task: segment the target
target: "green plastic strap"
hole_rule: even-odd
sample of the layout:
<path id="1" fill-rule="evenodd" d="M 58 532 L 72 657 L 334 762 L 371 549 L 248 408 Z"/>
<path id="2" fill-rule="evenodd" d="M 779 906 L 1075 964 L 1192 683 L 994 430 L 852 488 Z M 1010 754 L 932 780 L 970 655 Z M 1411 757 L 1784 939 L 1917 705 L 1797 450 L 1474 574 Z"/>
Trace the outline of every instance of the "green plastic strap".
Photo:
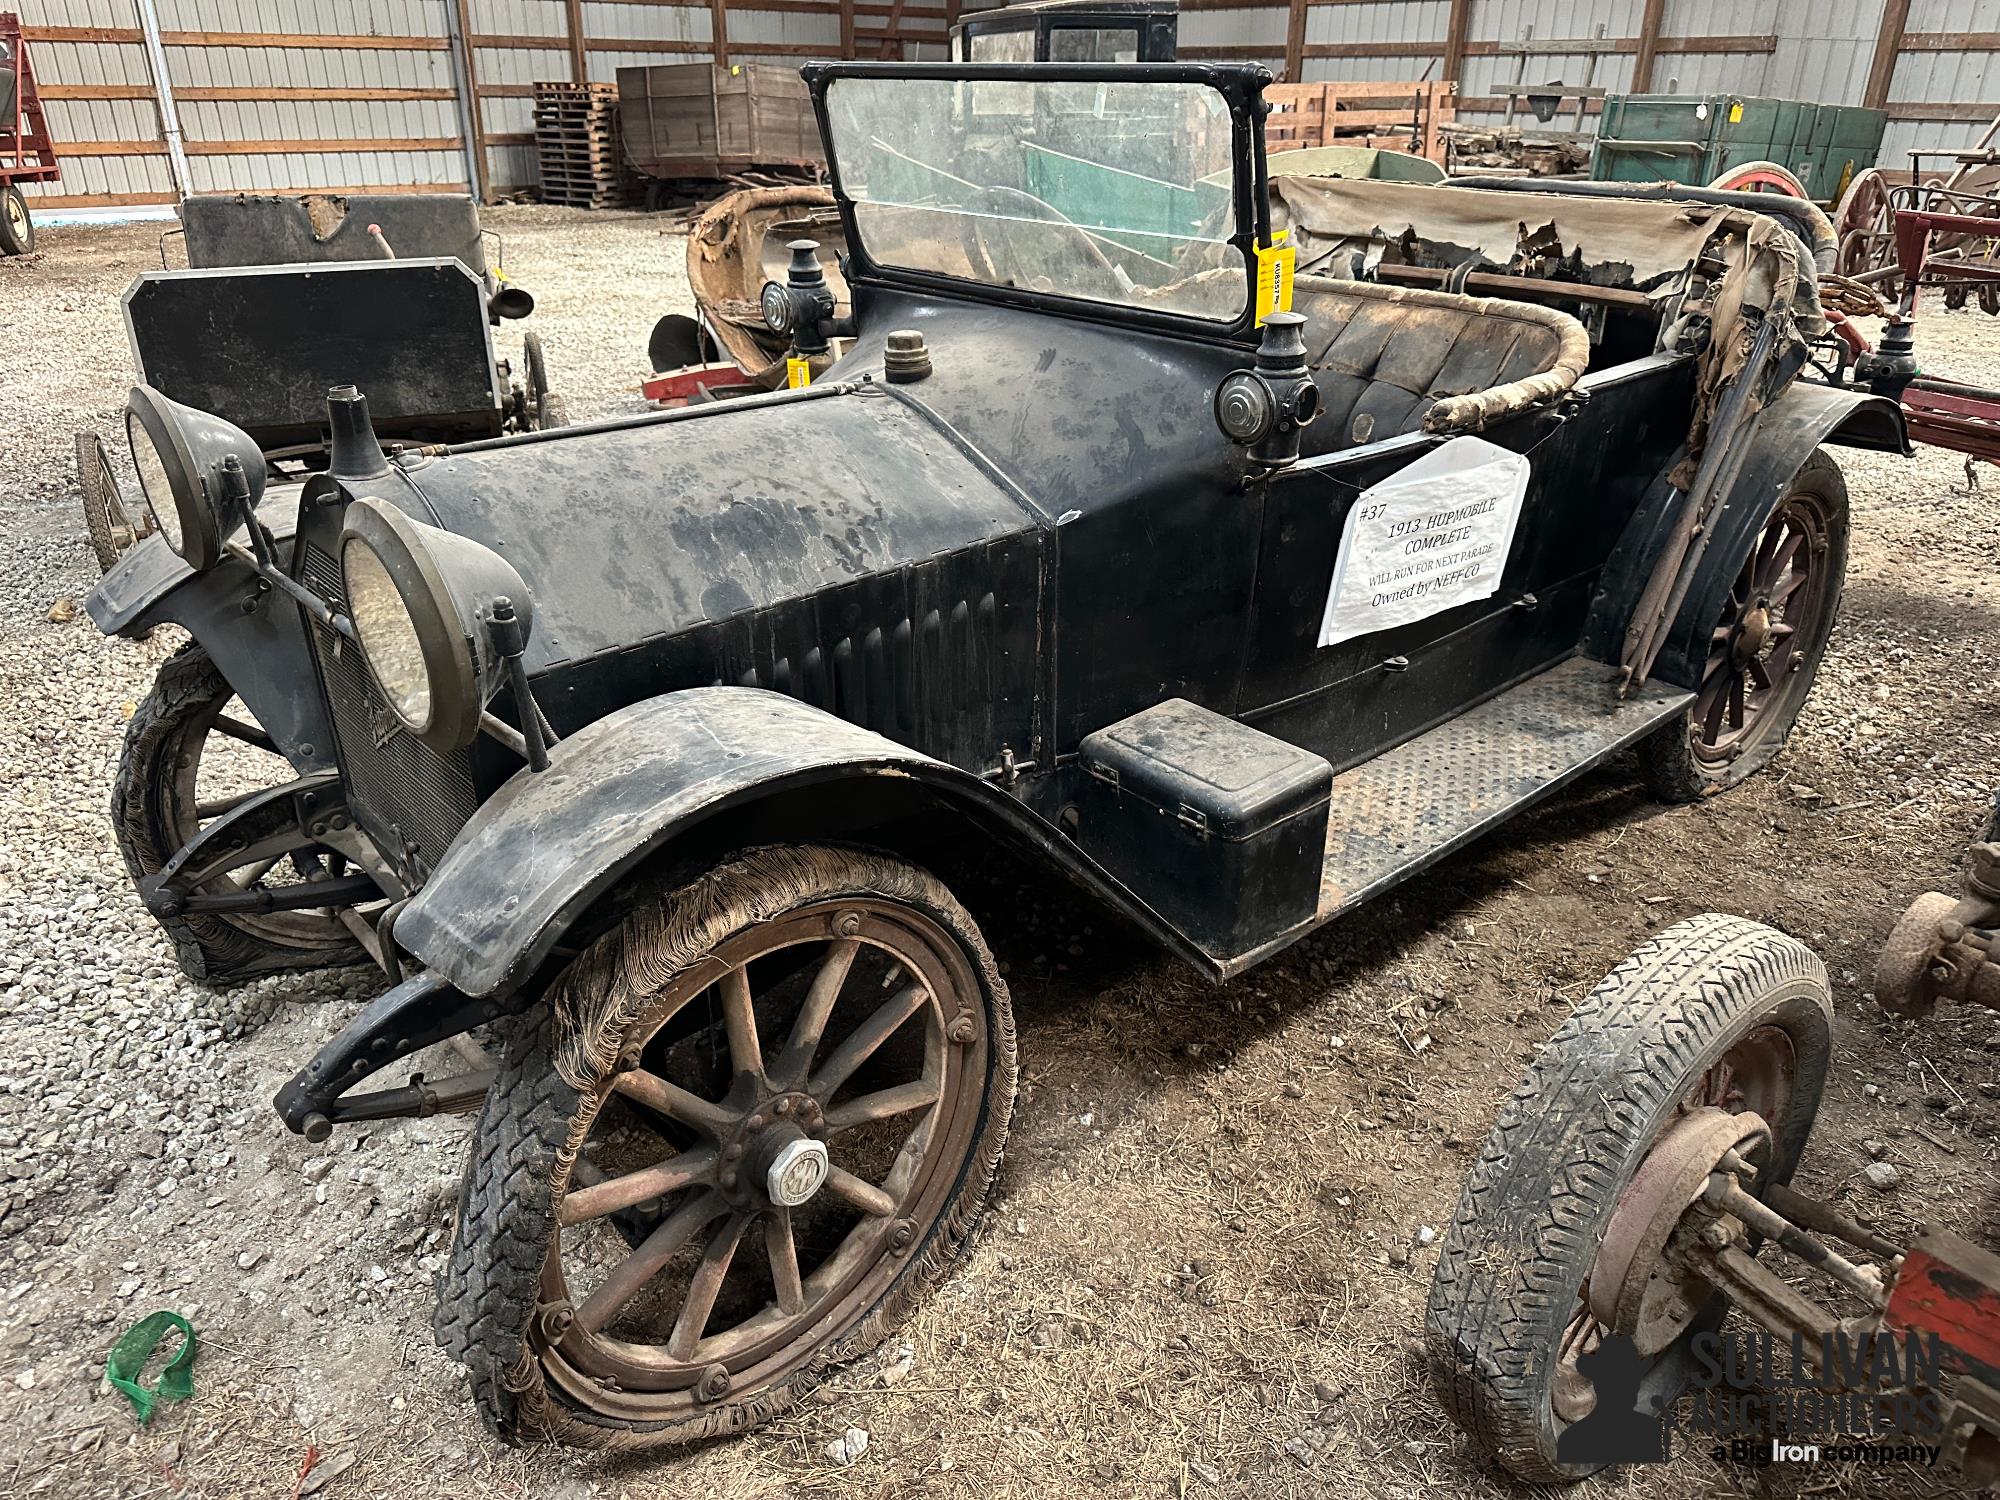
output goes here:
<path id="1" fill-rule="evenodd" d="M 151 1314 L 123 1335 L 108 1355 L 105 1371 L 107 1380 L 130 1399 L 142 1425 L 148 1424 L 159 1400 L 182 1400 L 192 1395 L 194 1389 L 192 1371 L 197 1345 L 195 1330 L 179 1313 L 163 1310 Z M 180 1348 L 162 1370 L 157 1385 L 150 1390 L 139 1383 L 139 1377 L 161 1340 L 174 1328 L 184 1334 Z"/>

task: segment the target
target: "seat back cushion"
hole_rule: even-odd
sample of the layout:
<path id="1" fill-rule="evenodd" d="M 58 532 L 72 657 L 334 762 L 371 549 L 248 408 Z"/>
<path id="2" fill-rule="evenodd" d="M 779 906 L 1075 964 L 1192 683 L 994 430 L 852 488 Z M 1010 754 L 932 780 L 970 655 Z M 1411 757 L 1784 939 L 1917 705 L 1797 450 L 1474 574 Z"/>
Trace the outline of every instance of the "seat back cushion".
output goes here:
<path id="1" fill-rule="evenodd" d="M 1418 430 L 1438 399 L 1484 391 L 1554 369 L 1564 348 L 1559 328 L 1546 320 L 1546 311 L 1488 298 L 1302 277 L 1293 307 L 1306 317 L 1306 353 L 1324 397 L 1323 415 L 1307 430 L 1310 445 L 1319 452 L 1355 446 Z"/>

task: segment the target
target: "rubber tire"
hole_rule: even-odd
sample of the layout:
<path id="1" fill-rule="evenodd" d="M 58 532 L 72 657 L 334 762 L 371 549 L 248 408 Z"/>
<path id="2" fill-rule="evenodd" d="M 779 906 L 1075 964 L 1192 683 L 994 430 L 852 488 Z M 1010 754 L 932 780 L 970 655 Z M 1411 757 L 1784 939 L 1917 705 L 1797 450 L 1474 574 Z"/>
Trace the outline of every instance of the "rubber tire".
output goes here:
<path id="1" fill-rule="evenodd" d="M 26 197 L 17 186 L 10 184 L 0 191 L 0 253 L 11 255 L 27 255 L 34 251 L 36 240 L 36 233 Z M 20 221 L 18 228 L 13 219 L 13 209 L 18 209 Z"/>
<path id="2" fill-rule="evenodd" d="M 74 444 L 86 531 L 101 573 L 107 573 L 122 555 L 118 533 L 122 531 L 129 537 L 136 535 L 136 528 L 124 506 L 114 478 L 106 470 L 103 440 L 95 432 L 75 433 Z"/>
<path id="3" fill-rule="evenodd" d="M 187 723 L 233 695 L 233 689 L 199 643 L 188 642 L 162 665 L 152 688 L 128 724 L 112 794 L 111 813 L 115 838 L 134 885 L 162 869 L 180 847 L 180 837 L 168 814 L 179 738 Z M 180 966 L 189 978 L 213 986 L 270 974 L 368 962 L 365 952 L 351 938 L 322 945 L 293 947 L 274 944 L 215 915 L 157 919 L 172 943 Z"/>
<path id="4" fill-rule="evenodd" d="M 1637 746 L 1641 771 L 1654 798 L 1670 804 L 1692 803 L 1734 786 L 1766 765 L 1782 750 L 1810 693 L 1824 654 L 1841 601 L 1849 546 L 1849 503 L 1844 476 L 1836 461 L 1822 449 L 1816 449 L 1772 503 L 1772 512 L 1792 493 L 1807 488 L 1828 501 L 1829 540 L 1826 564 L 1830 571 L 1831 596 L 1824 617 L 1824 633 L 1807 648 L 1804 668 L 1787 716 L 1718 774 L 1704 769 L 1688 744 L 1693 708 L 1652 733 Z M 1751 546 L 1764 534 L 1761 524 L 1754 533 Z"/>
<path id="5" fill-rule="evenodd" d="M 1506 1104 L 1470 1172 L 1442 1245 L 1426 1312 L 1426 1348 L 1434 1387 L 1447 1412 L 1482 1448 L 1518 1478 L 1532 1484 L 1567 1484 L 1593 1472 L 1556 1459 L 1557 1424 L 1550 1403 L 1556 1350 L 1612 1209 L 1681 1094 L 1740 1036 L 1759 1024 L 1775 1022 L 1791 1033 L 1798 1060 L 1796 1090 L 1786 1120 L 1775 1124 L 1771 1160 L 1758 1182 L 1789 1181 L 1812 1129 L 1830 1060 L 1832 1016 L 1825 966 L 1803 943 L 1748 919 L 1706 913 L 1675 925 L 1639 947 L 1600 982 L 1536 1056 Z M 1694 1326 L 1712 1328 L 1726 1309 L 1717 1297 Z M 1686 1336 L 1665 1357 L 1686 1366 Z"/>
<path id="6" fill-rule="evenodd" d="M 1010 999 L 999 969 L 971 917 L 935 876 L 891 857 L 860 851 L 792 848 L 749 850 L 653 904 L 741 912 L 747 893 L 768 886 L 775 861 L 794 864 L 799 853 L 833 855 L 846 876 L 818 880 L 782 910 L 837 897 L 888 892 L 924 912 L 962 944 L 988 1006 L 989 1068 L 983 1114 L 956 1186 L 927 1238 L 880 1300 L 813 1359 L 766 1389 L 709 1403 L 702 1419 L 644 1426 L 611 1424 L 574 1406 L 542 1378 L 525 1341 L 554 1227 L 551 1176 L 584 1094 L 559 1074 L 554 1006 L 544 1002 L 514 1021 L 502 1035 L 502 1057 L 469 1148 L 451 1254 L 440 1273 L 433 1329 L 442 1348 L 469 1368 L 475 1404 L 487 1426 L 506 1443 L 551 1440 L 579 1447 L 630 1451 L 674 1446 L 748 1429 L 792 1406 L 824 1373 L 868 1350 L 899 1325 L 969 1244 L 998 1168 L 1014 1100 L 1017 1065 Z M 630 920 L 602 936 L 588 951 L 623 942 Z M 581 1011 L 589 1002 L 571 996 L 566 1008 Z"/>

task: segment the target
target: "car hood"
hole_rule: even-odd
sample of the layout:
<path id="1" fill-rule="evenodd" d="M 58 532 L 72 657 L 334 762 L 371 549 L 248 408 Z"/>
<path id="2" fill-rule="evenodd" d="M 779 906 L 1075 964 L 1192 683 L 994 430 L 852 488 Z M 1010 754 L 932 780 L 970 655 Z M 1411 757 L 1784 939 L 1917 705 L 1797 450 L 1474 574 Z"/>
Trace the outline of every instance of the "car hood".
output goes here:
<path id="1" fill-rule="evenodd" d="M 734 617 L 1031 529 L 1039 520 L 1023 498 L 919 407 L 872 383 L 818 386 L 810 393 L 726 402 L 674 420 L 604 425 L 447 453 L 384 482 L 384 495 L 417 516 L 483 542 L 510 560 L 526 580 L 536 613 L 528 664 L 542 670 Z"/>

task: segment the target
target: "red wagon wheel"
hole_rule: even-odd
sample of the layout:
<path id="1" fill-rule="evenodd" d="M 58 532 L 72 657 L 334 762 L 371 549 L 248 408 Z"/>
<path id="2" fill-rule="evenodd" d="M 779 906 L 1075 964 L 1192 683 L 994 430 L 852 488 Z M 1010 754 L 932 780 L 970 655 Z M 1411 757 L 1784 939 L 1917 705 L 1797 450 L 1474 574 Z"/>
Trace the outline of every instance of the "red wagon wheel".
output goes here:
<path id="1" fill-rule="evenodd" d="M 1708 185 L 1711 190 L 1778 193 L 1811 201 L 1811 195 L 1800 179 L 1782 164 L 1765 159 L 1737 165 L 1725 171 Z"/>

